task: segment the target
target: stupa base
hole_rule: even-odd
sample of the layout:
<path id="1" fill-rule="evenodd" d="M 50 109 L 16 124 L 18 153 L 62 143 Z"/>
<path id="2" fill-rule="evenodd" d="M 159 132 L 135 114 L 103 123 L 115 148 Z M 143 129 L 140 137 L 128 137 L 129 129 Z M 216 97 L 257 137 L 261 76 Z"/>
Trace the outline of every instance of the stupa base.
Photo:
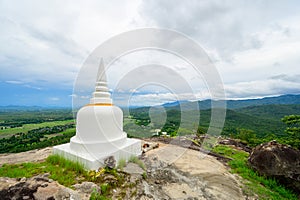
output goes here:
<path id="1" fill-rule="evenodd" d="M 91 170 L 98 170 L 99 168 L 104 166 L 104 161 L 107 157 L 112 156 L 114 157 L 117 163 L 121 159 L 128 161 L 128 159 L 132 156 L 137 156 L 141 155 L 142 151 L 141 150 L 141 140 L 131 138 L 127 138 L 125 143 L 120 147 L 117 147 L 112 149 L 108 149 L 104 152 L 101 152 L 93 150 L 93 152 L 87 149 L 86 152 L 75 152 L 77 151 L 71 149 L 70 147 L 70 143 L 60 145 L 56 146 L 53 147 L 53 154 L 56 154 L 64 157 L 67 159 L 77 162 L 81 163 L 86 169 Z"/>

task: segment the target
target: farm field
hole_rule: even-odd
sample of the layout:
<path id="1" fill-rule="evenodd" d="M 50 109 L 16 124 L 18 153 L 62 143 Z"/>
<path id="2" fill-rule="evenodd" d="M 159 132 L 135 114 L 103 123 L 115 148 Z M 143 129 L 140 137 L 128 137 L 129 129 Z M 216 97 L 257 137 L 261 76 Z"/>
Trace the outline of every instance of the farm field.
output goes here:
<path id="1" fill-rule="evenodd" d="M 65 120 L 63 121 L 59 121 L 47 122 L 32 124 L 25 124 L 20 127 L 9 128 L 3 129 L 5 130 L 0 130 L 0 139 L 11 136 L 11 135 L 16 134 L 21 132 L 26 133 L 28 133 L 28 131 L 39 128 L 48 127 L 52 127 L 61 125 L 65 125 L 74 123 L 74 120 Z"/>

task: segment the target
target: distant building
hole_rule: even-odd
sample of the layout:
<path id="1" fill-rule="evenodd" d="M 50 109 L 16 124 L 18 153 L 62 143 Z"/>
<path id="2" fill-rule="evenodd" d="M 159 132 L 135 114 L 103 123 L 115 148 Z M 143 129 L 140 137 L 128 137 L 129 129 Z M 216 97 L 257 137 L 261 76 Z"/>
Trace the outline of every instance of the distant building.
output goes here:
<path id="1" fill-rule="evenodd" d="M 167 132 L 162 132 L 162 135 L 165 136 L 167 135 Z"/>

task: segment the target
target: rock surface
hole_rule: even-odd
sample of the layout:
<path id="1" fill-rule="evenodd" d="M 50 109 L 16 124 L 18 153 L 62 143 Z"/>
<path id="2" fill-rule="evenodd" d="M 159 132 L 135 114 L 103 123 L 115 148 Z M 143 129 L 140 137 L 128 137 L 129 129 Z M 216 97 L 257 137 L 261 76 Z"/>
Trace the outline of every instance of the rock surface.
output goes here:
<path id="1" fill-rule="evenodd" d="M 44 161 L 48 156 L 52 154 L 52 147 L 48 147 L 43 149 L 38 149 L 25 152 L 18 153 L 14 153 L 0 154 L 0 167 L 4 164 L 17 164 L 27 162 L 37 162 Z"/>
<path id="2" fill-rule="evenodd" d="M 159 148 L 159 143 L 156 142 L 142 141 L 142 152 L 145 153 L 149 151 L 154 149 Z"/>
<path id="3" fill-rule="evenodd" d="M 111 169 L 116 167 L 116 161 L 114 157 L 112 156 L 108 156 L 108 157 L 104 159 L 104 165 L 109 168 L 111 168 Z"/>
<path id="4" fill-rule="evenodd" d="M 215 158 L 195 150 L 188 149 L 173 145 L 167 145 L 148 152 L 143 159 L 147 168 L 147 179 L 143 183 L 145 196 L 150 199 L 231 199 L 236 200 L 248 198 L 243 195 L 241 188 L 241 184 L 238 177 L 229 173 L 227 168 Z"/>
<path id="5" fill-rule="evenodd" d="M 90 196 L 90 190 L 86 191 L 81 190 L 77 191 L 67 188 L 48 178 L 50 174 L 43 174 L 41 175 L 35 176 L 31 178 L 13 179 L 15 178 L 0 178 L 0 194 L 1 200 L 9 200 L 13 199 L 20 200 L 60 200 L 64 199 L 69 200 L 69 199 L 78 200 L 88 200 Z"/>
<path id="6" fill-rule="evenodd" d="M 276 178 L 280 182 L 288 187 L 292 189 L 297 193 L 300 194 L 300 151 L 292 148 L 286 145 L 279 144 L 275 141 L 271 141 L 271 142 L 259 145 L 253 150 L 249 157 L 248 161 L 252 168 L 259 172 L 260 174 Z"/>
<path id="7" fill-rule="evenodd" d="M 91 194 L 93 191 L 97 191 L 99 194 L 101 191 L 100 187 L 96 184 L 92 182 L 84 182 L 80 184 L 77 184 L 73 185 L 74 188 L 81 193 Z"/>
<path id="8" fill-rule="evenodd" d="M 242 185 L 239 177 L 228 172 L 228 168 L 214 157 L 195 150 L 184 148 L 176 145 L 159 143 L 159 148 L 146 152 L 141 158 L 144 163 L 146 168 L 146 172 L 138 165 L 134 163 L 128 163 L 124 170 L 126 174 L 130 174 L 131 177 L 125 180 L 133 183 L 137 183 L 128 194 L 136 193 L 135 197 L 126 194 L 123 199 L 144 199 L 142 200 L 159 199 L 231 199 L 235 200 L 242 199 L 250 199 L 243 195 L 241 188 Z M 19 179 L 1 178 L 0 181 L 1 198 L 8 194 L 11 190 L 22 199 L 89 199 L 91 191 L 95 190 L 100 191 L 100 187 L 92 183 L 86 182 L 74 185 L 74 190 L 67 188 L 48 178 L 49 174 L 37 176 L 29 179 Z M 120 187 L 114 192 L 116 195 L 123 191 Z M 26 158 L 31 159 L 33 158 L 26 155 L 27 151 L 21 154 Z M 15 159 L 19 158 L 19 154 L 15 154 Z M 5 199 L 19 199 L 14 197 Z"/>
<path id="9" fill-rule="evenodd" d="M 249 153 L 251 153 L 252 149 L 250 147 L 243 143 L 235 139 L 223 139 L 218 142 L 219 144 L 228 145 L 235 146 L 237 149 L 245 151 Z"/>

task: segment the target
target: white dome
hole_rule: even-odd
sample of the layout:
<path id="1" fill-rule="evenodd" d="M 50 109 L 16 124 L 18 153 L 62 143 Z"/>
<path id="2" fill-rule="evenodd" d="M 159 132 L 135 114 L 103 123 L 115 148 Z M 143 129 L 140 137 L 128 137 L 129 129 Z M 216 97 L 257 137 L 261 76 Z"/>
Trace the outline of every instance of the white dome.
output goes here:
<path id="1" fill-rule="evenodd" d="M 85 144 L 86 150 L 91 151 L 95 148 L 100 149 L 109 147 L 120 148 L 126 139 L 127 135 L 123 130 L 123 112 L 119 107 L 113 106 L 89 105 L 80 109 L 77 114 L 76 135 L 71 140 L 71 149 L 79 149 L 78 144 Z"/>
<path id="2" fill-rule="evenodd" d="M 98 140 L 103 141 L 109 141 L 117 139 L 121 137 L 126 137 L 126 133 L 123 132 L 123 114 L 122 110 L 118 107 L 114 106 L 85 106 L 78 111 L 77 118 L 76 133 L 77 131 L 76 137 L 80 138 L 80 140 L 87 142 Z"/>

